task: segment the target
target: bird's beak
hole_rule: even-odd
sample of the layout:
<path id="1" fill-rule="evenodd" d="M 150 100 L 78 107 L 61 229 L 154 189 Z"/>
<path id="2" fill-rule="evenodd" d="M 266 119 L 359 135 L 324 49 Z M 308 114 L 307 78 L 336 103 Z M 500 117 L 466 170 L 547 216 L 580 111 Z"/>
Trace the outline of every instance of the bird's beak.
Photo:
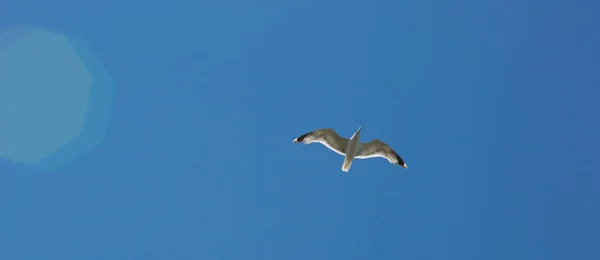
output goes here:
<path id="1" fill-rule="evenodd" d="M 357 131 L 357 132 L 361 131 L 362 126 L 359 126 L 358 130 Z"/>

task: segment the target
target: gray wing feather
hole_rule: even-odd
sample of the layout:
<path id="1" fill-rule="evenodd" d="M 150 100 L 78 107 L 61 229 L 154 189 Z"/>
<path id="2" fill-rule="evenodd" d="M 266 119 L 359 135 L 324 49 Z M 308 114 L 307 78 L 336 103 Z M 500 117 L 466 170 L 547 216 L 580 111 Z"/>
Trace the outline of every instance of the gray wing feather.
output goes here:
<path id="1" fill-rule="evenodd" d="M 309 144 L 315 142 L 320 143 L 337 153 L 345 156 L 347 146 L 349 139 L 340 136 L 331 128 L 317 130 L 304 134 L 293 140 L 295 142 L 304 142 L 305 144 Z"/>
<path id="2" fill-rule="evenodd" d="M 408 168 L 403 160 L 390 146 L 383 142 L 378 139 L 376 139 L 369 142 L 364 143 L 360 143 L 358 152 L 355 158 L 362 159 L 378 157 L 382 157 L 387 159 L 390 163 L 399 165 L 405 168 Z"/>

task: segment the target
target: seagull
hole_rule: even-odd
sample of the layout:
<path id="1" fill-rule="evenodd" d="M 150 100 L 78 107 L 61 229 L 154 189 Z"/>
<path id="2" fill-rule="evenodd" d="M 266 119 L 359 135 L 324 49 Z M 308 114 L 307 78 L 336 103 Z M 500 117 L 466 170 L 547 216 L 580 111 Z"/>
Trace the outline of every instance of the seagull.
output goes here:
<path id="1" fill-rule="evenodd" d="M 364 143 L 359 142 L 362 125 L 358 129 L 349 140 L 340 136 L 331 128 L 319 129 L 302 135 L 294 139 L 293 143 L 304 142 L 304 144 L 309 144 L 315 142 L 322 144 L 331 150 L 345 157 L 341 170 L 345 172 L 348 172 L 351 166 L 353 159 L 364 159 L 378 157 L 386 158 L 391 164 L 399 165 L 406 169 L 407 165 L 399 155 L 387 144 L 377 139 Z"/>

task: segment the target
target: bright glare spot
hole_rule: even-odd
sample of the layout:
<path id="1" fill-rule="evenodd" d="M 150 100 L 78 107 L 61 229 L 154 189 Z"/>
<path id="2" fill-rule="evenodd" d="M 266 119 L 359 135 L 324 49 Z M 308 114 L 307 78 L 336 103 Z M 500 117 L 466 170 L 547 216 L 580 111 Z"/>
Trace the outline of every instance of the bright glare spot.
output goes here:
<path id="1" fill-rule="evenodd" d="M 19 29 L 13 29 L 0 34 L 0 157 L 17 162 L 32 164 L 51 156 L 80 135 L 88 109 L 88 102 L 94 78 L 65 36 L 56 33 L 34 29 L 23 30 Z"/>

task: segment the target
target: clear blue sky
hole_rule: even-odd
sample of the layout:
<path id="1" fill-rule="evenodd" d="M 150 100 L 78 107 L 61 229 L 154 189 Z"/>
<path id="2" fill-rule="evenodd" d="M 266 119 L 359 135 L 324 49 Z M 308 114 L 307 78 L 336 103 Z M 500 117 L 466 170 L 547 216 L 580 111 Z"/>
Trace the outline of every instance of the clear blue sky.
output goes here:
<path id="1" fill-rule="evenodd" d="M 207 259 L 502 259 L 599 259 L 600 175 L 594 163 L 599 155 L 600 39 L 597 1 L 268 1 L 142 1 L 138 0 L 74 1 L 11 0 L 0 3 L 0 31 L 21 26 L 65 35 L 93 78 L 83 133 L 40 164 L 0 158 L 0 259 Z M 303 145 L 290 142 L 299 135 L 318 128 L 334 127 L 341 135 L 349 136 L 362 124 L 362 139 L 379 138 L 394 147 L 410 167 L 405 170 L 382 159 L 357 160 L 347 174 L 339 171 L 344 158 L 319 145 Z M 39 79 L 34 72 L 19 72 L 20 78 L 6 71 L 42 58 L 26 51 L 1 61 L 0 74 L 6 99 L 2 120 L 41 120 L 15 106 L 27 101 L 32 111 L 48 111 L 49 107 L 22 97 L 23 79 Z M 49 134 L 46 127 L 14 128 L 0 137 L 15 141 L 1 149 L 3 153 L 30 159 L 51 144 L 41 134 L 40 141 L 28 141 L 27 132 Z M 59 85 L 40 79 L 28 93 L 43 101 Z M 48 62 L 47 68 L 65 69 L 67 76 L 51 78 L 57 82 L 78 73 L 66 65 L 66 60 Z M 22 35 L 13 33 L 0 39 L 0 50 L 21 39 Z M 0 132 L 16 122 L 0 121 Z M 44 123 L 60 127 L 68 122 Z"/>

